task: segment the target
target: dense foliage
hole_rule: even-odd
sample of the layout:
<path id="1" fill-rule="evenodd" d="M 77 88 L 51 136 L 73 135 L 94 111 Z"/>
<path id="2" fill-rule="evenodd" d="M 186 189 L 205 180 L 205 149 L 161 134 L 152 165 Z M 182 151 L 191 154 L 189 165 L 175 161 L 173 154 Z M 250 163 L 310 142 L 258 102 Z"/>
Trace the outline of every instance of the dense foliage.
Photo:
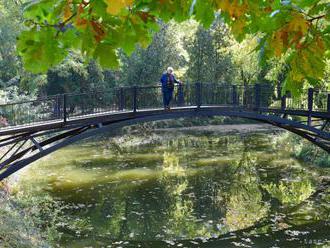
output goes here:
<path id="1" fill-rule="evenodd" d="M 181 54 L 178 44 L 180 41 L 177 34 L 178 31 L 174 24 L 170 25 L 162 25 L 161 29 L 155 35 L 151 44 L 145 49 L 140 46 L 137 47 L 133 53 L 129 56 L 121 52 L 120 57 L 122 62 L 121 71 L 120 84 L 127 85 L 152 84 L 158 82 L 161 75 L 166 67 L 170 65 L 176 68 L 184 67 L 185 59 Z"/>
<path id="2" fill-rule="evenodd" d="M 62 5 L 49 5 L 57 1 L 45 1 L 37 2 L 8 0 L 0 3 L 0 70 L 0 88 L 16 94 L 0 93 L 7 96 L 1 102 L 17 100 L 18 96 L 31 97 L 49 95 L 66 92 L 79 92 L 95 89 L 103 89 L 120 85 L 131 85 L 156 84 L 162 72 L 169 66 L 174 66 L 176 75 L 184 82 L 221 82 L 250 84 L 263 82 L 276 84 L 282 86 L 289 81 L 286 80 L 292 71 L 288 62 L 291 55 L 291 50 L 279 58 L 275 56 L 263 64 L 259 52 L 256 48 L 260 43 L 262 35 L 247 34 L 241 42 L 237 41 L 231 24 L 226 23 L 223 13 L 215 18 L 208 29 L 193 20 L 189 20 L 179 23 L 172 21 L 167 22 L 177 10 L 173 8 L 173 13 L 167 17 L 162 16 L 162 21 L 158 18 L 151 24 L 152 20 L 148 20 L 145 28 L 151 43 L 147 46 L 126 37 L 128 41 L 121 40 L 117 45 L 115 51 L 119 67 L 115 69 L 103 69 L 104 63 L 97 57 L 85 52 L 81 55 L 82 42 L 87 42 L 80 39 L 85 31 L 86 39 L 89 34 L 87 29 L 77 28 L 75 9 L 81 1 L 69 2 L 63 1 Z M 67 49 L 68 54 L 61 63 L 46 70 L 47 64 L 42 58 L 49 48 L 49 59 L 55 59 L 57 55 L 53 49 L 35 42 L 33 37 L 41 35 L 47 28 L 51 33 L 59 27 L 50 23 L 54 17 L 51 13 L 56 7 L 59 12 L 63 6 L 71 7 L 72 18 L 65 24 L 65 28 L 56 31 L 56 36 L 46 42 L 58 44 L 63 52 Z M 112 38 L 118 40 L 125 32 L 116 26 L 122 18 L 130 18 L 134 15 L 133 9 L 125 12 L 125 7 L 117 17 L 110 17 L 110 13 L 105 13 L 110 22 L 117 19 L 115 30 L 120 31 L 119 37 L 112 32 Z M 317 88 L 329 88 L 330 63 L 327 59 L 324 76 L 318 82 Z M 111 29 L 103 39 L 96 43 L 86 44 L 86 49 L 94 49 L 93 45 L 108 43 Z M 31 54 L 33 46 L 35 55 L 42 56 L 23 67 L 23 63 Z M 64 47 L 62 41 L 63 35 L 68 36 L 73 34 L 74 40 L 68 40 L 68 48 Z M 44 73 L 35 74 L 26 69 L 35 66 L 36 70 L 42 69 L 45 64 Z M 195 9 L 192 13 L 198 19 L 197 10 L 201 12 L 201 3 L 196 2 Z M 22 36 L 30 39 L 23 44 L 29 49 L 21 50 Z M 141 35 L 136 32 L 136 27 L 131 26 L 132 32 L 125 35 Z M 16 37 L 21 37 L 17 44 L 21 57 L 16 54 Z M 107 50 L 101 53 L 108 59 L 112 59 Z M 86 21 L 94 16 L 84 12 Z M 88 5 L 83 8 L 87 10 L 94 1 L 90 1 Z M 319 23 L 326 23 L 325 18 L 320 18 Z M 105 5 L 99 0 L 98 7 Z M 35 32 L 34 36 L 24 35 Z M 305 83 L 304 88 L 312 85 Z M 71 47 L 77 42 L 78 47 Z M 31 16 L 36 16 L 34 22 Z M 173 18 L 178 21 L 178 15 Z M 101 25 L 106 25 L 104 20 Z M 39 16 L 41 9 L 43 14 Z M 62 18 L 59 23 L 63 22 Z"/>
<path id="3" fill-rule="evenodd" d="M 229 50 L 231 38 L 228 33 L 228 29 L 221 20 L 216 20 L 213 24 L 210 29 L 206 29 L 201 26 L 198 27 L 194 38 L 186 40 L 187 51 L 190 59 L 188 65 L 187 77 L 194 82 L 211 82 L 216 83 L 232 81 L 233 66 L 231 56 Z"/>
<path id="4" fill-rule="evenodd" d="M 255 49 L 260 51 L 260 64 L 265 64 L 270 58 L 286 56 L 286 62 L 290 69 L 286 76 L 286 87 L 293 89 L 301 89 L 306 79 L 311 85 L 316 85 L 323 77 L 326 64 L 326 58 L 329 58 L 330 28 L 329 24 L 330 8 L 328 0 L 295 0 L 283 1 L 277 0 L 271 1 L 257 0 L 190 0 L 186 1 L 178 0 L 164 0 L 160 1 L 142 0 L 80 0 L 40 0 L 36 1 L 29 1 L 25 6 L 25 12 L 24 16 L 28 30 L 22 32 L 18 41 L 18 49 L 26 68 L 34 72 L 44 72 L 49 68 L 60 63 L 72 49 L 78 49 L 88 58 L 93 58 L 106 67 L 117 67 L 119 59 L 117 49 L 121 48 L 128 54 L 134 52 L 136 42 L 146 48 L 152 39 L 153 31 L 158 30 L 158 23 L 160 19 L 166 22 L 173 19 L 180 22 L 193 17 L 207 27 L 212 24 L 218 14 L 228 24 L 234 37 L 240 42 L 251 34 L 258 37 L 258 44 Z"/>
<path id="5" fill-rule="evenodd" d="M 0 65 L 0 82 L 7 81 L 16 76 L 19 70 L 19 61 L 17 58 L 14 44 L 19 33 L 22 27 L 21 17 L 21 13 L 18 5 L 4 1 L 0 5 Z"/>

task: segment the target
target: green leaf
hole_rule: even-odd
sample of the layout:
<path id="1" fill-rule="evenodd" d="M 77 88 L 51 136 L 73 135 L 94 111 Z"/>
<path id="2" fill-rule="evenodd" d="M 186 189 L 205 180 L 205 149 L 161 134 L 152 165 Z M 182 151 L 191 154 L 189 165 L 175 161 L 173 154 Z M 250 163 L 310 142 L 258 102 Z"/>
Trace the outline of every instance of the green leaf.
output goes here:
<path id="1" fill-rule="evenodd" d="M 81 44 L 81 33 L 77 30 L 74 28 L 70 28 L 63 32 L 59 32 L 58 35 L 62 44 L 63 49 L 78 49 Z"/>
<path id="2" fill-rule="evenodd" d="M 101 18 L 106 19 L 110 16 L 109 15 L 106 11 L 107 7 L 107 4 L 103 1 L 99 0 L 95 0 L 91 2 L 91 4 L 93 11 L 98 17 L 103 17 Z"/>
<path id="3" fill-rule="evenodd" d="M 205 28 L 207 28 L 211 25 L 215 18 L 214 9 L 212 5 L 211 1 L 197 0 L 195 7 L 195 14 L 196 20 L 200 21 Z"/>
<path id="4" fill-rule="evenodd" d="M 56 31 L 52 28 L 49 28 L 38 31 L 35 29 L 28 31 L 24 31 L 21 35 L 17 42 L 17 49 L 19 54 L 22 58 L 25 68 L 30 71 L 34 73 L 39 73 L 46 72 L 48 68 L 52 67 L 60 63 L 66 56 L 67 52 L 61 48 L 61 45 L 57 39 L 55 39 L 56 35 Z"/>
<path id="5" fill-rule="evenodd" d="M 107 44 L 102 43 L 98 45 L 95 50 L 94 57 L 97 61 L 98 60 L 101 65 L 102 66 L 106 68 L 118 68 L 119 64 L 118 59 L 116 52 L 112 46 L 108 44 Z"/>
<path id="6" fill-rule="evenodd" d="M 289 74 L 285 80 L 284 83 L 282 90 L 282 94 L 285 94 L 288 90 L 294 96 L 299 96 L 302 89 L 303 83 L 304 82 L 300 82 L 293 80 L 289 72 Z"/>
<path id="7" fill-rule="evenodd" d="M 193 0 L 176 0 L 176 5 L 177 7 L 175 12 L 174 19 L 175 21 L 180 22 L 187 20 L 190 16 L 190 9 L 192 5 Z"/>
<path id="8" fill-rule="evenodd" d="M 93 32 L 91 31 L 91 27 L 88 25 L 86 29 L 81 34 L 81 50 L 84 55 L 89 58 L 92 57 L 93 54 L 95 49 L 96 44 L 97 44 L 94 38 Z"/>

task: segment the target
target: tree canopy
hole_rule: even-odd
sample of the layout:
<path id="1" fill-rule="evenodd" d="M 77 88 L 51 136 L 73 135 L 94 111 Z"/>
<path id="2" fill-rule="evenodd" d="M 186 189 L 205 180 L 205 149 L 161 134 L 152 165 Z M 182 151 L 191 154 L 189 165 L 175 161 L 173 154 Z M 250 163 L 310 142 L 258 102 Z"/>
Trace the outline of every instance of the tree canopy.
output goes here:
<path id="1" fill-rule="evenodd" d="M 181 22 L 193 17 L 206 27 L 210 26 L 219 15 L 230 28 L 233 35 L 238 41 L 242 41 L 248 36 L 255 36 L 258 40 L 255 49 L 260 52 L 259 61 L 261 65 L 266 65 L 270 59 L 276 57 L 285 59 L 287 70 L 285 85 L 288 89 L 301 89 L 305 82 L 315 86 L 323 78 L 327 60 L 330 56 L 330 5 L 329 0 L 184 0 L 80 0 L 32 0 L 25 4 L 24 16 L 27 29 L 20 34 L 17 44 L 18 50 L 27 69 L 35 73 L 44 72 L 49 68 L 58 64 L 73 50 L 80 50 L 87 60 L 92 58 L 98 61 L 105 67 L 117 67 L 119 63 L 118 48 L 122 49 L 126 54 L 131 55 L 138 42 L 142 47 L 146 47 L 150 44 L 153 35 L 159 28 L 159 20 L 166 22 L 173 20 Z"/>

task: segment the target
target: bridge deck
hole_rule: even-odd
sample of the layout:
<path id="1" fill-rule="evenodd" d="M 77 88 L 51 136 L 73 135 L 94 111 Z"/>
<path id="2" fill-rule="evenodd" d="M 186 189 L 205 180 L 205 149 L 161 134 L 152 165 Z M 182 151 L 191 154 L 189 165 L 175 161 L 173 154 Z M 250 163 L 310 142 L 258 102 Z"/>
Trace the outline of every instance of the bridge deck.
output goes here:
<path id="1" fill-rule="evenodd" d="M 0 136 L 19 134 L 27 132 L 31 133 L 36 132 L 60 128 L 72 128 L 76 126 L 96 124 L 102 122 L 107 121 L 111 122 L 119 120 L 141 116 L 157 114 L 166 114 L 195 109 L 200 111 L 207 110 L 213 110 L 233 112 L 239 112 L 243 111 L 252 113 L 256 112 L 242 107 L 225 104 L 227 105 L 204 105 L 199 107 L 193 106 L 173 107 L 170 111 L 166 111 L 162 108 L 152 108 L 138 109 L 134 112 L 133 110 L 109 111 L 101 111 L 97 113 L 85 114 L 68 117 L 65 121 L 61 118 L 45 121 L 36 122 L 25 124 L 0 128 Z M 259 112 L 266 112 L 276 114 L 283 114 L 305 116 L 310 116 L 316 118 L 326 118 L 330 119 L 330 113 L 314 111 L 311 112 L 303 110 L 287 110 L 263 108 L 259 108 Z"/>

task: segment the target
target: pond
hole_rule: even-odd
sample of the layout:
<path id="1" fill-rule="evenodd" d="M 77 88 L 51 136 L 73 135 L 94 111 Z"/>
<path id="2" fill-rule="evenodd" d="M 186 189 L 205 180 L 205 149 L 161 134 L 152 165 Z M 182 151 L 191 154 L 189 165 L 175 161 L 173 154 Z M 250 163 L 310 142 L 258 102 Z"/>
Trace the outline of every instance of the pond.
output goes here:
<path id="1" fill-rule="evenodd" d="M 59 220 L 55 225 L 61 237 L 53 243 L 60 247 L 325 247 L 330 239 L 330 216 L 329 171 L 304 164 L 290 157 L 280 134 L 239 134 L 223 135 L 208 133 L 161 132 L 141 135 L 126 135 L 112 139 L 102 137 L 65 148 L 39 161 L 23 172 L 19 185 L 21 193 L 49 196 L 60 203 Z"/>

